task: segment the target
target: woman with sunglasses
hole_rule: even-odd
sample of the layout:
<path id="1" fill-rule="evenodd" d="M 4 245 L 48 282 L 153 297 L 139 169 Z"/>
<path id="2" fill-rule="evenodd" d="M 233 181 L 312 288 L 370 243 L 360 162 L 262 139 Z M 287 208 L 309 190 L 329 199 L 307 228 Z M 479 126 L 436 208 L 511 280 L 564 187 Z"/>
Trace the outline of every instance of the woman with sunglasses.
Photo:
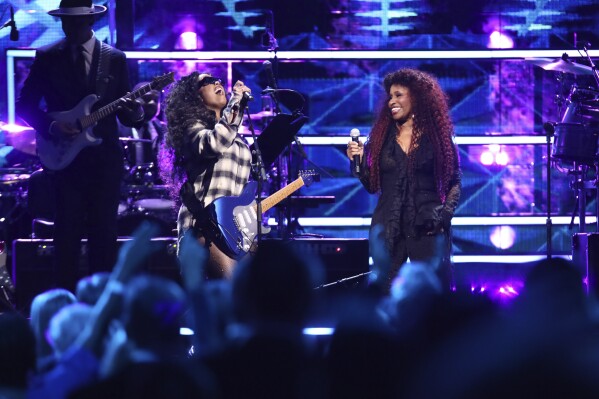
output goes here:
<path id="1" fill-rule="evenodd" d="M 201 243 L 209 248 L 210 256 L 206 271 L 209 278 L 229 278 L 236 261 L 228 256 L 203 234 L 201 225 L 197 223 L 198 215 L 193 215 L 185 204 L 189 204 L 190 197 L 199 207 L 204 208 L 216 199 L 225 196 L 238 196 L 249 179 L 251 167 L 251 152 L 246 142 L 237 132 L 243 118 L 243 108 L 241 104 L 244 92 L 250 93 L 250 89 L 242 81 L 237 81 L 233 87 L 233 92 L 228 100 L 221 80 L 206 73 L 193 72 L 173 85 L 166 99 L 165 111 L 168 128 L 159 162 L 163 179 L 178 193 L 181 187 L 181 206 L 178 217 L 178 234 L 180 239 L 186 231 L 194 227 Z"/>

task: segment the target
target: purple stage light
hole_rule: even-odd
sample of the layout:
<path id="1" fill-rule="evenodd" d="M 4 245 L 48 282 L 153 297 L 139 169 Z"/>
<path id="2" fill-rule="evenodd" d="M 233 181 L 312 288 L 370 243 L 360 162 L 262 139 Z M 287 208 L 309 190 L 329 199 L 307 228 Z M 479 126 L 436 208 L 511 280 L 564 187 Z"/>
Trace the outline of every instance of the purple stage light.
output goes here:
<path id="1" fill-rule="evenodd" d="M 488 151 L 483 151 L 480 156 L 480 160 L 481 164 L 488 166 L 492 165 L 494 162 L 495 158 L 492 152 Z"/>
<path id="2" fill-rule="evenodd" d="M 509 49 L 514 47 L 514 43 L 512 38 L 511 38 L 506 34 L 496 30 L 491 33 L 489 37 L 489 41 L 486 48 L 499 49 Z"/>
<path id="3" fill-rule="evenodd" d="M 509 160 L 508 154 L 505 152 L 500 152 L 495 155 L 495 163 L 498 165 L 505 166 L 508 164 Z"/>
<path id="4" fill-rule="evenodd" d="M 24 131 L 31 131 L 34 130 L 30 127 L 17 125 L 18 124 L 4 123 L 0 122 L 0 130 L 9 133 L 20 133 Z"/>
<path id="5" fill-rule="evenodd" d="M 179 46 L 181 49 L 188 50 L 197 50 L 198 48 L 198 37 L 197 33 L 190 31 L 185 31 L 180 34 L 179 39 Z"/>
<path id="6" fill-rule="evenodd" d="M 472 294 L 477 295 L 485 295 L 494 302 L 500 304 L 507 304 L 518 297 L 524 288 L 524 282 L 519 280 L 512 279 L 508 280 L 498 280 L 493 279 L 486 281 L 487 280 L 477 283 L 473 283 L 470 285 Z"/>

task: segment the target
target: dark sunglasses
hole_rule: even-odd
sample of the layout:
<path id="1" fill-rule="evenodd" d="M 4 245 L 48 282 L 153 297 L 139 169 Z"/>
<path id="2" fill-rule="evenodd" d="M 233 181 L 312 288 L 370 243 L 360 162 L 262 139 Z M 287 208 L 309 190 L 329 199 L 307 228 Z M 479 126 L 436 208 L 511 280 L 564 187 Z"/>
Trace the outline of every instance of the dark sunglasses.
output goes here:
<path id="1" fill-rule="evenodd" d="M 198 82 L 198 88 L 201 88 L 205 86 L 210 84 L 214 84 L 218 83 L 222 85 L 222 80 L 218 78 L 211 76 L 207 76 Z"/>

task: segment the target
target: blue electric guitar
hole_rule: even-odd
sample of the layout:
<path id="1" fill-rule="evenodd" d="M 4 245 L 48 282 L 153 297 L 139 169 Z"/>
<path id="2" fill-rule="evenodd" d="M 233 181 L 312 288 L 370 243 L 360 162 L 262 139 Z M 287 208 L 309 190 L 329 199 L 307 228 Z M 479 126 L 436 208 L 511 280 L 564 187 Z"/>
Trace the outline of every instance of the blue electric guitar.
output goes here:
<path id="1" fill-rule="evenodd" d="M 99 109 L 91 112 L 92 107 L 100 99 L 97 95 L 91 94 L 83 98 L 73 109 L 66 111 L 49 113 L 50 117 L 55 121 L 71 123 L 81 129 L 81 133 L 71 138 L 54 137 L 48 138 L 36 133 L 37 152 L 43 165 L 50 170 L 60 170 L 69 165 L 80 151 L 84 148 L 101 144 L 102 140 L 94 135 L 92 131 L 97 122 L 117 111 L 120 100 L 127 98 L 136 99 L 152 90 L 161 90 L 174 81 L 174 73 L 171 72 L 155 78 L 151 82 Z"/>
<path id="2" fill-rule="evenodd" d="M 252 181 L 245 186 L 240 196 L 220 197 L 207 206 L 206 209 L 210 225 L 208 233 L 210 237 L 221 250 L 233 259 L 241 259 L 251 248 L 254 241 L 257 237 L 257 205 L 255 199 L 257 188 L 257 182 Z M 304 185 L 308 186 L 314 181 L 319 181 L 320 176 L 312 171 L 300 171 L 297 179 L 260 202 L 263 213 L 270 209 L 289 196 Z M 271 229 L 263 226 L 262 233 L 268 233 Z"/>

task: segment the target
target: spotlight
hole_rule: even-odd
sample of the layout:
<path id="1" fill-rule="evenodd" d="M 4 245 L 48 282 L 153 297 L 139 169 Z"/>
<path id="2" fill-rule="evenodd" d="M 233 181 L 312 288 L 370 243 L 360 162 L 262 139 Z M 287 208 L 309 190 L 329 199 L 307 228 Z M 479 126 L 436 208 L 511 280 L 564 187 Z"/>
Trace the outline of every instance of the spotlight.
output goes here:
<path id="1" fill-rule="evenodd" d="M 513 39 L 504 33 L 496 30 L 491 33 L 489 37 L 489 41 L 487 45 L 488 48 L 493 48 L 500 49 L 513 48 L 514 44 Z"/>
<path id="2" fill-rule="evenodd" d="M 484 165 L 492 165 L 494 162 L 494 156 L 492 152 L 489 151 L 485 151 L 481 153 L 480 158 L 480 162 Z"/>
<path id="3" fill-rule="evenodd" d="M 515 230 L 510 226 L 496 226 L 492 231 L 490 238 L 491 243 L 496 247 L 503 250 L 511 248 L 514 244 L 516 236 Z"/>
<path id="4" fill-rule="evenodd" d="M 180 34 L 180 46 L 185 50 L 197 50 L 198 48 L 198 38 L 197 33 L 190 31 L 186 31 Z"/>
<path id="5" fill-rule="evenodd" d="M 495 159 L 495 163 L 498 165 L 504 166 L 508 164 L 509 160 L 509 158 L 506 152 L 500 152 L 496 154 Z"/>

